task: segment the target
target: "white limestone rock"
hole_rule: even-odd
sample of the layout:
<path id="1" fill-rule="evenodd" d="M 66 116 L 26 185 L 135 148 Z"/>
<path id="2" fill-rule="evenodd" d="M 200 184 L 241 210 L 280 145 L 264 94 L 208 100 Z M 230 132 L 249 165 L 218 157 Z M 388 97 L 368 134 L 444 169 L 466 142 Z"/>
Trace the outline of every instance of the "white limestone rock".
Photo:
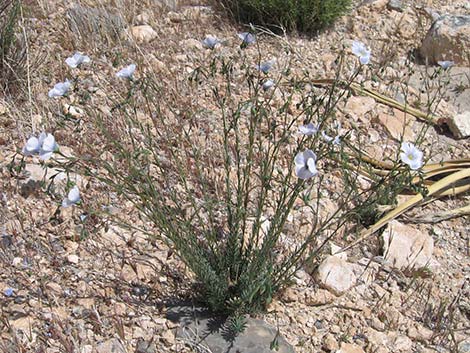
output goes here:
<path id="1" fill-rule="evenodd" d="M 336 295 L 340 296 L 356 284 L 356 277 L 352 268 L 352 264 L 349 263 L 337 256 L 329 256 L 321 263 L 317 271 L 316 276 L 317 280 L 320 282 L 321 286 L 327 289 Z"/>
<path id="2" fill-rule="evenodd" d="M 428 267 L 431 262 L 434 245 L 433 238 L 426 234 L 411 226 L 406 225 L 394 220 L 389 223 L 382 235 L 384 256 L 385 261 L 397 269 L 418 269 Z"/>

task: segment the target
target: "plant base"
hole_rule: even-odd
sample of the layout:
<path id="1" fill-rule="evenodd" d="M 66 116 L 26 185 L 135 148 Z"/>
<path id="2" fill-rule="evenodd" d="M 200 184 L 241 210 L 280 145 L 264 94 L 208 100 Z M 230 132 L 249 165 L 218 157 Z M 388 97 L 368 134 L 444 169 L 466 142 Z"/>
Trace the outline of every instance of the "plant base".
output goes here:
<path id="1" fill-rule="evenodd" d="M 274 352 L 283 353 L 295 353 L 293 347 L 282 337 L 278 334 L 276 329 L 263 321 L 258 319 L 246 318 L 246 329 L 241 333 L 237 335 L 233 335 L 227 327 L 226 318 L 216 316 L 212 314 L 206 309 L 198 307 L 186 306 L 176 306 L 168 309 L 167 318 L 172 321 L 177 322 L 181 325 L 177 330 L 177 337 L 191 346 L 198 347 L 213 353 L 233 353 L 237 352 L 250 353 L 270 353 Z"/>

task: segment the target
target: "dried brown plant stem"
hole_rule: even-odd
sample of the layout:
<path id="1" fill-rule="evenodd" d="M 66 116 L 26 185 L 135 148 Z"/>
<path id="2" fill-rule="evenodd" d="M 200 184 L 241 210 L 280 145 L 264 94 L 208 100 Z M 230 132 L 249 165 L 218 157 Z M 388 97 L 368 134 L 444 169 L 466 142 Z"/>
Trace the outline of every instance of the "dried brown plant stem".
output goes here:
<path id="1" fill-rule="evenodd" d="M 454 218 L 463 216 L 470 215 L 470 204 L 459 208 L 435 213 L 431 214 L 426 214 L 416 217 L 407 219 L 409 221 L 415 223 L 437 223 L 446 220 Z"/>

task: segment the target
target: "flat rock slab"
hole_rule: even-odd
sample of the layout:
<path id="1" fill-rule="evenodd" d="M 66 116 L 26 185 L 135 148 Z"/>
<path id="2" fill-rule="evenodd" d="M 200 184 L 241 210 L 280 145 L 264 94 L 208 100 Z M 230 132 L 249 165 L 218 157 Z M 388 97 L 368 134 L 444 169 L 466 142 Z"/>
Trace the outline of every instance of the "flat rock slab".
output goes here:
<path id="1" fill-rule="evenodd" d="M 177 337 L 191 345 L 205 348 L 212 353 L 236 353 L 240 352 L 247 353 L 295 353 L 293 347 L 287 343 L 285 339 L 277 334 L 277 329 L 258 319 L 246 318 L 246 327 L 243 333 L 234 336 L 229 332 L 224 319 L 212 316 L 206 309 L 188 306 L 176 306 L 168 309 L 167 318 L 172 321 L 180 323 L 176 333 Z M 276 344 L 272 345 L 275 340 Z"/>

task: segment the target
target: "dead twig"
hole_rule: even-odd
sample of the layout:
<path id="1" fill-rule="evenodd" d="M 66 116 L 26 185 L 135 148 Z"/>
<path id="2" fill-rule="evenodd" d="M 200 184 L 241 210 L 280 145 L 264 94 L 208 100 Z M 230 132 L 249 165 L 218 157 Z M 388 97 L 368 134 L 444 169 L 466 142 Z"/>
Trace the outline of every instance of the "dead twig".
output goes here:
<path id="1" fill-rule="evenodd" d="M 470 203 L 469 205 L 451 210 L 439 212 L 432 214 L 426 214 L 419 216 L 411 218 L 407 218 L 408 221 L 414 223 L 435 223 L 450 219 L 467 215 L 470 215 Z"/>

